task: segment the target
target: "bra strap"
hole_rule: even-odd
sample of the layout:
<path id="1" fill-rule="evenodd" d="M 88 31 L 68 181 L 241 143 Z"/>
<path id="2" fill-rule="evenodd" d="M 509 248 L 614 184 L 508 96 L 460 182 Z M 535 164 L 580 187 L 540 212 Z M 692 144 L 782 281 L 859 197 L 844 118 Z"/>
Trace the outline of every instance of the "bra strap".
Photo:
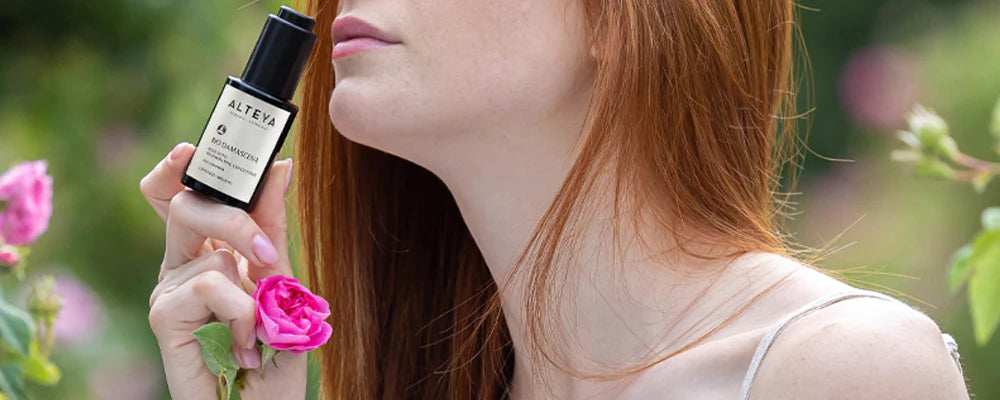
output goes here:
<path id="1" fill-rule="evenodd" d="M 777 336 L 787 325 L 815 311 L 846 299 L 866 297 L 873 297 L 896 302 L 911 308 L 910 306 L 895 298 L 879 292 L 857 288 L 840 292 L 827 297 L 818 299 L 805 305 L 776 323 L 764 336 L 759 343 L 754 354 L 742 384 L 738 399 L 743 400 L 749 399 L 749 393 L 762 360 Z M 959 361 L 958 346 L 954 339 L 948 333 L 942 333 L 942 338 L 960 372 L 963 371 Z M 919 310 L 913 309 L 919 312 L 924 313 Z"/>

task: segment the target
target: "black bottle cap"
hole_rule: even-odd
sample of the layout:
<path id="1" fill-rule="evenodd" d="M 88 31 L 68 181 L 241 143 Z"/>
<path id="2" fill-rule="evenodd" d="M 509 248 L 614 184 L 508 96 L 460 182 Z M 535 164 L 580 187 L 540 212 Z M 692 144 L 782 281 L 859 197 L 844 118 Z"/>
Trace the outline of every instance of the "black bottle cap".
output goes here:
<path id="1" fill-rule="evenodd" d="M 267 19 L 241 78 L 245 82 L 284 101 L 290 100 L 293 96 L 316 39 L 316 35 L 312 30 L 315 24 L 315 20 L 286 6 L 281 6 L 278 15 L 270 14 Z"/>

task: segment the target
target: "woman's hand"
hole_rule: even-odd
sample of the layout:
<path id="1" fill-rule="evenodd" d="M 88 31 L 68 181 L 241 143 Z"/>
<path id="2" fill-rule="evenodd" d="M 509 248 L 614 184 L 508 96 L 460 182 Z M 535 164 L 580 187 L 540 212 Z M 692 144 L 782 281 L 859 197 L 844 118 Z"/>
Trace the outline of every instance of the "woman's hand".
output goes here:
<path id="1" fill-rule="evenodd" d="M 195 149 L 191 144 L 181 143 L 141 181 L 140 188 L 147 201 L 166 223 L 166 247 L 159 274 L 159 282 L 150 296 L 149 323 L 158 341 L 171 397 L 176 400 L 199 399 L 215 399 L 217 378 L 210 372 L 203 360 L 199 343 L 192 332 L 209 321 L 211 316 L 228 325 L 233 333 L 233 351 L 243 368 L 251 369 L 246 377 L 242 399 L 304 399 L 306 386 L 306 353 L 280 352 L 275 358 L 279 368 L 270 363 L 264 367 L 265 381 L 255 369 L 260 365 L 260 358 L 253 346 L 256 340 L 254 299 L 246 291 L 254 291 L 256 280 L 272 274 L 292 275 L 288 252 L 285 194 L 292 166 L 291 160 L 276 161 L 271 168 L 254 211 L 249 214 L 240 209 L 219 203 L 185 187 L 180 180 Z"/>

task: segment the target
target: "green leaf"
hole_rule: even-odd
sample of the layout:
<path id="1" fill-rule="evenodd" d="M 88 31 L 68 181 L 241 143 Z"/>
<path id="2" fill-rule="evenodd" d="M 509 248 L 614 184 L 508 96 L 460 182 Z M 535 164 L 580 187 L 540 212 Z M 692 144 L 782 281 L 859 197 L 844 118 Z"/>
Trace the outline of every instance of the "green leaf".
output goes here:
<path id="1" fill-rule="evenodd" d="M 937 158 L 929 157 L 925 157 L 919 161 L 914 170 L 916 175 L 931 178 L 952 179 L 955 175 L 955 171 L 949 164 Z"/>
<path id="2" fill-rule="evenodd" d="M 227 399 L 232 400 L 240 400 L 241 397 L 236 384 L 237 374 L 237 370 L 233 369 L 227 369 L 224 374 L 225 378 L 226 389 L 227 395 Z"/>
<path id="3" fill-rule="evenodd" d="M 34 333 L 33 325 L 30 318 L 26 312 L 0 299 L 0 336 L 6 341 L 23 356 L 28 356 L 29 352 L 29 344 L 34 338 Z"/>
<path id="4" fill-rule="evenodd" d="M 267 344 L 262 342 L 261 346 L 261 362 L 260 366 L 258 370 L 262 377 L 264 376 L 264 369 L 268 362 L 272 362 L 277 368 L 276 360 L 274 358 L 278 351 Z"/>
<path id="5" fill-rule="evenodd" d="M 967 262 L 973 253 L 973 249 L 972 245 L 965 245 L 954 253 L 951 260 L 947 273 L 947 277 L 949 290 L 953 292 L 957 291 L 966 280 L 971 272 L 970 263 Z"/>
<path id="6" fill-rule="evenodd" d="M 51 386 L 57 384 L 61 378 L 61 373 L 60 369 L 49 361 L 36 358 L 30 358 L 25 364 L 25 377 L 30 379 L 38 383 Z"/>
<path id="7" fill-rule="evenodd" d="M 972 318 L 975 339 L 980 346 L 986 345 L 1000 324 L 1000 229 L 993 230 L 985 229 L 977 234 L 971 244 L 964 246 L 953 255 L 948 274 L 948 285 L 953 292 L 960 287 L 963 281 L 968 280 L 967 294 Z M 984 213 L 984 225 L 993 226 L 992 211 L 989 216 Z"/>
<path id="8" fill-rule="evenodd" d="M 977 342 L 981 347 L 987 344 L 995 331 L 1000 320 L 1000 235 L 992 234 L 984 234 L 979 237 L 973 249 L 973 253 L 967 261 L 973 270 L 968 282 L 968 299 L 973 322 L 974 334 Z"/>
<path id="9" fill-rule="evenodd" d="M 24 369 L 25 377 L 41 384 L 48 385 L 53 385 L 59 382 L 61 378 L 61 372 L 57 366 L 53 364 L 48 360 L 42 357 L 38 348 L 38 344 L 37 340 L 32 340 L 30 347 L 30 353 L 28 358 L 24 360 Z"/>
<path id="10" fill-rule="evenodd" d="M 237 384 L 237 377 L 239 369 L 238 361 L 231 351 L 232 335 L 228 326 L 219 322 L 210 322 L 192 332 L 201 345 L 203 358 L 209 369 L 218 376 L 217 387 L 217 395 L 219 399 L 241 399 Z"/>
<path id="11" fill-rule="evenodd" d="M 25 400 L 28 398 L 23 387 L 23 382 L 21 378 L 22 374 L 22 366 L 17 363 L 5 362 L 0 368 L 0 388 L 7 397 L 12 400 Z"/>
<path id="12" fill-rule="evenodd" d="M 193 333 L 196 338 L 200 343 L 204 360 L 209 369 L 216 375 L 220 375 L 225 370 L 231 370 L 236 371 L 239 367 L 238 362 L 231 350 L 232 337 L 230 329 L 226 325 L 219 322 L 211 322 L 197 329 Z"/>
<path id="13" fill-rule="evenodd" d="M 981 222 L 984 229 L 990 231 L 995 231 L 1000 230 L 1000 207 L 989 207 L 982 212 L 981 218 Z"/>

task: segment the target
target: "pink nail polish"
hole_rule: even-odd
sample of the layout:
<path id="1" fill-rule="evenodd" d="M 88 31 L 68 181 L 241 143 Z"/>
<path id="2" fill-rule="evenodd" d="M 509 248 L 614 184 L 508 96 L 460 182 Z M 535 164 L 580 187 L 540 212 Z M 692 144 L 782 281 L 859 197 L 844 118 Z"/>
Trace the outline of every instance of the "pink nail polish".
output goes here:
<path id="1" fill-rule="evenodd" d="M 260 261 L 266 264 L 274 264 L 278 259 L 278 255 L 276 250 L 272 243 L 267 238 L 260 234 L 259 234 L 254 237 L 252 247 L 253 251 Z"/>
<path id="2" fill-rule="evenodd" d="M 187 142 L 181 142 L 174 147 L 169 156 L 171 160 L 174 160 L 178 158 L 182 149 L 186 143 Z"/>
<path id="3" fill-rule="evenodd" d="M 287 194 L 292 178 L 292 173 L 294 165 L 292 159 L 289 159 L 289 167 L 287 172 L 286 181 L 286 185 L 284 190 L 285 194 Z"/>

